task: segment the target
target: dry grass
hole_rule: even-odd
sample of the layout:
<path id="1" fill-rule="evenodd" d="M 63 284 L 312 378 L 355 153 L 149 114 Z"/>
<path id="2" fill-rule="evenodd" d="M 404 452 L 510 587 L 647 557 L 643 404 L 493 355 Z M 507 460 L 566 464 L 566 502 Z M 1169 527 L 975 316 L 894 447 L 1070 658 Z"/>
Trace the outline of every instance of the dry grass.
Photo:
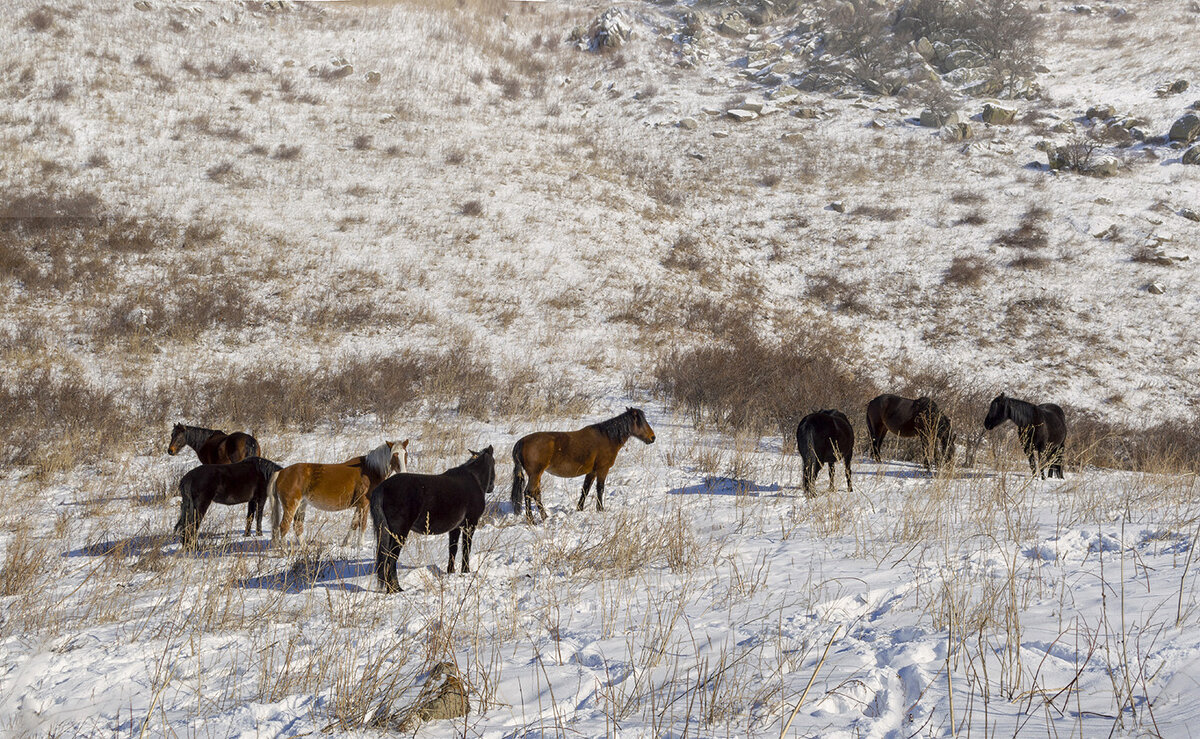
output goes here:
<path id="1" fill-rule="evenodd" d="M 959 255 L 953 258 L 950 265 L 943 274 L 943 284 L 964 287 L 980 287 L 985 283 L 986 279 L 995 273 L 995 267 L 987 260 L 980 257 Z"/>

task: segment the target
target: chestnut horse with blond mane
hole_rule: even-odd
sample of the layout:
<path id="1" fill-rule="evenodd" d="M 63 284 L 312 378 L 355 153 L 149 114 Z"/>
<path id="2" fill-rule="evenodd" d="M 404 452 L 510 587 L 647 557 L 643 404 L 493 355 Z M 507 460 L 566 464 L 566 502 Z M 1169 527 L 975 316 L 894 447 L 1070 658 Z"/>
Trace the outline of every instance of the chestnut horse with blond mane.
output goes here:
<path id="1" fill-rule="evenodd" d="M 352 507 L 356 509 L 350 528 L 342 542 L 343 547 L 349 542 L 351 534 L 357 529 L 359 545 L 366 529 L 370 492 L 393 472 L 407 472 L 407 439 L 402 442 L 386 442 L 365 455 L 352 458 L 340 464 L 297 463 L 283 468 L 271 477 L 267 492 L 272 502 L 272 540 L 284 540 L 294 520 L 297 540 L 302 536 L 305 507 L 308 503 L 323 511 L 341 511 Z"/>
<path id="2" fill-rule="evenodd" d="M 532 522 L 534 504 L 541 511 L 543 521 L 548 516 L 542 502 L 540 484 L 543 473 L 566 478 L 585 476 L 577 508 L 582 511 L 592 483 L 596 482 L 596 509 L 603 512 L 603 494 L 606 477 L 620 449 L 631 436 L 649 445 L 655 441 L 655 435 L 641 409 L 628 407 L 622 415 L 570 432 L 536 432 L 522 437 L 513 447 L 514 472 L 511 498 L 515 513 L 520 514 L 524 502 L 528 519 Z"/>

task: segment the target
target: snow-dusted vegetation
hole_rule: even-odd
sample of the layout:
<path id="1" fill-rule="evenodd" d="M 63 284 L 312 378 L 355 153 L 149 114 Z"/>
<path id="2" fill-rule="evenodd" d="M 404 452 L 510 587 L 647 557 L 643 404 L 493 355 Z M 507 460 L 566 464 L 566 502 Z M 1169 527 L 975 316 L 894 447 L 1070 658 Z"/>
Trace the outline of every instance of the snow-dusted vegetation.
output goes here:
<path id="1" fill-rule="evenodd" d="M 1196 713 L 1200 631 L 1194 548 L 1200 535 L 1196 246 L 1200 228 L 1200 5 L 1182 0 L 1081 4 L 962 0 L 693 3 L 378 2 L 18 2 L 0 18 L 0 711 L 0 733 L 21 736 L 382 736 L 721 736 L 1184 735 Z M 400 594 L 379 592 L 372 544 L 339 546 L 352 516 L 309 509 L 304 543 L 288 548 L 242 533 L 245 508 L 213 506 L 194 549 L 180 548 L 178 482 L 197 457 L 165 454 L 175 422 L 255 433 L 264 456 L 281 463 L 335 462 L 408 437 L 410 471 L 438 473 L 491 443 L 499 472 L 466 574 L 445 575 L 446 537 L 411 537 L 400 556 Z M 548 520 L 531 526 L 510 505 L 511 444 L 534 429 L 575 429 L 630 407 L 642 407 L 658 441 L 626 445 L 607 482 L 604 512 L 574 510 L 581 480 L 543 479 Z M 926 474 L 916 442 L 887 442 L 882 463 L 868 460 L 864 405 L 882 392 L 933 396 L 955 425 L 955 463 Z M 1012 425 L 984 432 L 988 402 L 1000 392 L 1067 409 L 1066 479 L 1033 480 Z M 844 410 L 857 431 L 853 486 L 804 496 L 794 434 L 800 418 L 823 407 Z M 449 719 L 419 710 L 437 686 Z"/>

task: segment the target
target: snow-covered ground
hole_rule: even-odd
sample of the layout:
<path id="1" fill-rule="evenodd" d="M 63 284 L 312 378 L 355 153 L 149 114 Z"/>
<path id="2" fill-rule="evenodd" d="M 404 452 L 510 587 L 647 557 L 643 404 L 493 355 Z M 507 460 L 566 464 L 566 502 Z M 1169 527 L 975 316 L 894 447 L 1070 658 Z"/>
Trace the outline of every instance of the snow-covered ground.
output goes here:
<path id="1" fill-rule="evenodd" d="M 1200 677 L 1200 599 L 1192 557 L 1197 536 L 1195 480 L 1086 470 L 1061 481 L 1030 481 L 1021 463 L 931 478 L 910 464 L 855 462 L 854 490 L 803 498 L 795 456 L 769 444 L 749 450 L 658 413 L 656 445 L 629 444 L 610 478 L 607 512 L 575 512 L 576 482 L 552 481 L 546 492 L 552 515 L 542 526 L 526 526 L 498 501 L 476 536 L 471 575 L 444 575 L 446 537 L 414 538 L 401 555 L 402 594 L 382 595 L 373 580 L 371 546 L 334 547 L 350 515 L 310 513 L 317 543 L 298 553 L 272 550 L 266 538 L 241 538 L 242 508 L 213 507 L 198 553 L 186 555 L 166 533 L 179 513 L 173 497 L 128 494 L 168 480 L 189 464 L 156 456 L 129 459 L 119 496 L 79 478 L 18 502 L 30 519 L 20 527 L 35 551 L 37 589 L 4 599 L 0 701 L 1 731 L 22 735 L 294 736 L 314 732 L 366 737 L 381 703 L 405 706 L 434 662 L 456 663 L 473 706 L 466 718 L 426 724 L 422 736 L 777 736 L 1027 735 L 1188 735 Z M 468 434 L 477 443 L 502 441 L 504 430 L 477 425 Z M 413 467 L 434 471 L 459 460 L 418 454 Z M 743 479 L 706 475 L 700 466 L 734 466 L 746 471 Z"/>
<path id="2" fill-rule="evenodd" d="M 854 490 L 804 498 L 790 441 L 711 429 L 649 393 L 655 369 L 676 349 L 727 342 L 746 316 L 760 336 L 785 340 L 816 325 L 844 344 L 837 354 L 884 387 L 933 370 L 985 396 L 997 390 L 1072 406 L 1135 426 L 1190 415 L 1200 397 L 1195 260 L 1134 261 L 1143 246 L 1193 258 L 1200 226 L 1181 212 L 1200 209 L 1200 172 L 1163 143 L 1129 146 L 1114 178 L 1048 173 L 1036 144 L 1097 103 L 1146 118 L 1149 133 L 1160 136 L 1200 93 L 1158 97 L 1154 88 L 1200 69 L 1193 4 L 1152 0 L 1045 14 L 1043 100 L 1016 102 L 1019 124 L 975 127 L 974 139 L 955 143 L 913 122 L 922 105 L 902 98 L 808 92 L 776 113 L 738 124 L 720 112 L 765 91 L 744 76 L 746 55 L 795 36 L 784 20 L 743 39 L 710 34 L 696 69 L 677 66 L 682 5 L 622 3 L 636 33 L 619 51 L 583 52 L 564 39 L 608 6 L 594 3 L 362 2 L 343 4 L 82 2 L 60 7 L 19 0 L 0 19 L 0 179 L 4 196 L 94 194 L 101 214 L 157 227 L 150 248 L 89 241 L 29 252 L 35 270 L 0 259 L 0 377 L 8 388 L 67 376 L 114 393 L 143 425 L 112 440 L 69 425 L 31 464 L 0 466 L 0 735 L 377 736 L 439 661 L 455 663 L 472 701 L 469 716 L 421 728 L 421 736 L 635 736 L 1190 735 L 1200 688 L 1200 599 L 1192 560 L 1199 529 L 1195 477 L 1073 468 L 1065 481 L 1030 481 L 1011 432 L 990 434 L 974 465 L 934 479 L 906 462 L 854 462 Z M 385 597 L 374 585 L 371 547 L 338 547 L 349 514 L 310 514 L 311 541 L 297 552 L 240 536 L 244 510 L 213 506 L 196 553 L 181 552 L 169 533 L 179 513 L 175 484 L 196 458 L 163 455 L 170 422 L 228 427 L 238 416 L 178 418 L 221 384 L 339 367 L 354 359 L 410 351 L 425 359 L 446 352 L 491 371 L 490 407 L 469 406 L 472 389 L 430 379 L 431 394 L 382 419 L 368 408 L 252 429 L 279 462 L 340 460 L 393 438 L 413 438 L 412 470 L 438 472 L 489 442 L 497 447 L 498 484 L 467 575 L 444 576 L 445 539 L 412 540 L 401 557 L 403 593 Z M 508 449 L 524 432 L 597 422 L 634 403 L 644 407 L 659 436 L 653 447 L 630 441 L 608 481 L 607 512 L 575 512 L 579 481 L 547 481 L 550 520 L 532 528 L 510 514 Z M 1009 265 L 1028 251 L 996 243 L 1032 213 L 1047 237 L 1036 268 Z M 955 256 L 983 264 L 978 285 L 946 281 Z M 242 313 L 188 324 L 211 293 Z M 983 408 L 967 408 L 956 424 L 977 427 Z"/>

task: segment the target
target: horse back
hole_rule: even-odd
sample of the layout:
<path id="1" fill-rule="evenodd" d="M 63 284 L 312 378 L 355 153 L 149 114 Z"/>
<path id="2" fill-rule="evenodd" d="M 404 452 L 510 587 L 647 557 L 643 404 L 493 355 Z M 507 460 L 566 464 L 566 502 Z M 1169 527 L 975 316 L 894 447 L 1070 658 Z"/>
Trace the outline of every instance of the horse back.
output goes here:
<path id="1" fill-rule="evenodd" d="M 195 498 L 206 498 L 212 502 L 230 505 L 248 502 L 261 490 L 265 490 L 265 483 L 254 462 L 241 462 L 232 464 L 203 464 L 191 470 L 181 479 L 180 488 Z"/>
<path id="2" fill-rule="evenodd" d="M 1066 432 L 1065 414 L 1062 408 L 1056 404 L 1050 403 L 1046 403 L 1038 405 L 1038 409 L 1042 412 L 1047 429 L 1047 440 L 1051 443 L 1061 444 L 1065 440 Z"/>
<path id="3" fill-rule="evenodd" d="M 464 524 L 477 524 L 485 507 L 484 492 L 469 479 L 456 475 L 432 475 L 412 473 L 399 473 L 382 482 L 370 493 L 372 510 L 381 512 L 387 526 L 397 532 L 413 531 L 423 534 L 444 534 Z"/>
<path id="4" fill-rule="evenodd" d="M 338 510 L 351 506 L 358 495 L 360 484 L 365 478 L 364 471 L 352 464 L 297 463 L 281 469 L 278 474 L 276 489 L 281 498 L 289 500 L 307 499 L 319 509 Z M 364 489 L 360 492 L 364 494 L 368 491 Z"/>
<path id="5" fill-rule="evenodd" d="M 522 437 L 519 441 L 522 466 L 528 471 L 545 470 L 556 476 L 573 477 L 589 473 L 602 465 L 606 470 L 615 458 L 616 446 L 602 433 L 592 428 L 584 428 L 576 431 L 566 432 L 536 432 Z"/>

